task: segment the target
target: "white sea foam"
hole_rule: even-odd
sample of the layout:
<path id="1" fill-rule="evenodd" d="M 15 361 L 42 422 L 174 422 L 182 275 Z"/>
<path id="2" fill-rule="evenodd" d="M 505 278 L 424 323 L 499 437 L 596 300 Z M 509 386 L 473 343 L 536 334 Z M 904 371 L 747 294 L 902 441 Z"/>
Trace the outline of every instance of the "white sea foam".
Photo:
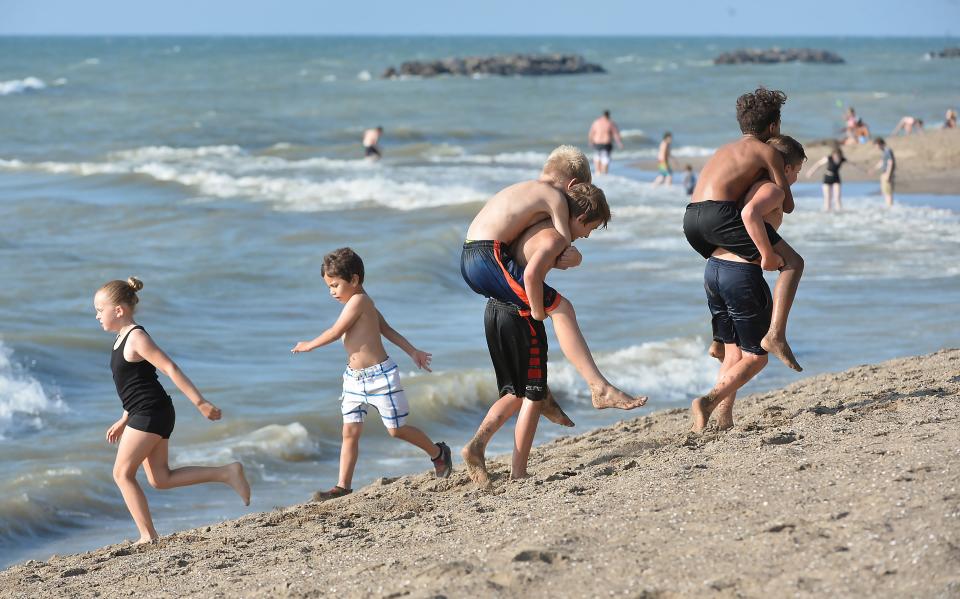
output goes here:
<path id="1" fill-rule="evenodd" d="M 716 152 L 716 148 L 705 147 L 701 146 L 676 146 L 671 149 L 671 155 L 676 158 L 681 157 L 707 157 L 711 156 Z M 657 159 L 658 148 L 644 148 L 646 149 L 621 151 L 615 152 L 614 157 L 618 159 Z"/>
<path id="2" fill-rule="evenodd" d="M 622 139 L 639 138 L 643 138 L 647 137 L 646 133 L 641 129 L 624 129 L 620 131 Z"/>
<path id="3" fill-rule="evenodd" d="M 19 365 L 12 361 L 12 351 L 0 342 L 0 439 L 4 439 L 4 434 L 25 428 L 41 429 L 43 425 L 43 415 L 66 411 L 66 406 L 58 396 L 48 397 L 40 383 L 26 372 Z"/>
<path id="4" fill-rule="evenodd" d="M 593 355 L 599 367 L 614 385 L 629 393 L 649 396 L 660 402 L 677 402 L 707 391 L 714 383 L 720 364 L 706 354 L 707 342 L 702 339 L 678 338 L 669 340 L 649 342 L 625 348 L 611 353 L 598 352 Z M 552 388 L 573 390 L 572 396 L 585 403 L 590 401 L 588 388 L 582 383 L 576 370 L 567 361 L 557 361 L 551 368 L 550 376 Z"/>
<path id="5" fill-rule="evenodd" d="M 41 79 L 34 77 L 29 77 L 22 79 L 4 81 L 0 82 L 0 96 L 3 96 L 41 90 L 47 87 L 46 83 Z"/>
<path id="6" fill-rule="evenodd" d="M 368 81 L 372 79 L 371 73 L 366 70 L 362 70 L 364 71 L 360 71 L 357 75 L 357 79 L 361 81 Z"/>
<path id="7" fill-rule="evenodd" d="M 172 458 L 178 465 L 223 463 L 236 460 L 260 465 L 272 461 L 300 462 L 317 454 L 318 449 L 315 442 L 310 439 L 307 429 L 297 421 L 287 425 L 271 424 L 245 434 L 200 444 L 193 444 L 186 448 L 177 448 L 172 453 Z"/>

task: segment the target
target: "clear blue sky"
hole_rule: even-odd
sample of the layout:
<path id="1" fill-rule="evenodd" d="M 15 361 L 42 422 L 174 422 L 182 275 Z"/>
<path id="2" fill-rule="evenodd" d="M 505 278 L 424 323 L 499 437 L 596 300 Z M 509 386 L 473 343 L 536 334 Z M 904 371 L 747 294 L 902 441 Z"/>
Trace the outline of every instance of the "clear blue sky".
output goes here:
<path id="1" fill-rule="evenodd" d="M 781 3 L 775 0 L 551 0 L 345 0 L 0 0 L 0 35 L 45 34 L 87 35 L 92 34 L 382 34 L 580 35 L 756 35 L 947 36 L 960 34 L 960 0 L 805 0 Z"/>

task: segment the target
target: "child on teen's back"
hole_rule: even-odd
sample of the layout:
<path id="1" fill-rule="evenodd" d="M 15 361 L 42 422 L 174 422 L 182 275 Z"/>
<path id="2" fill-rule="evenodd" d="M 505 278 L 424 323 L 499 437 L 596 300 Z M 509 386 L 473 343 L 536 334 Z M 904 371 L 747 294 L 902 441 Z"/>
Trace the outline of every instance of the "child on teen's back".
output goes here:
<path id="1" fill-rule="evenodd" d="M 95 293 L 94 304 L 97 319 L 104 330 L 117 334 L 110 361 L 114 382 L 124 410 L 123 416 L 107 430 L 106 439 L 110 444 L 119 442 L 113 476 L 141 535 L 136 544 L 151 542 L 158 538 L 149 510 L 147 499 L 136 479 L 137 470 L 143 463 L 149 484 L 158 490 L 209 482 L 219 482 L 229 485 L 239 494 L 245 505 L 250 505 L 250 488 L 239 462 L 217 467 L 186 466 L 170 470 L 168 463 L 169 439 L 174 429 L 175 413 L 172 400 L 158 380 L 157 369 L 168 376 L 206 418 L 213 421 L 221 419 L 221 410 L 205 399 L 193 383 L 163 351 L 134 319 L 135 308 L 139 301 L 137 293 L 144 285 L 139 279 L 131 277 L 126 281 L 114 280 L 105 284 Z"/>
<path id="2" fill-rule="evenodd" d="M 410 408 L 400 382 L 399 367 L 386 353 L 381 338 L 385 337 L 406 352 L 418 367 L 428 371 L 432 356 L 416 348 L 388 324 L 364 289 L 364 266 L 361 258 L 350 248 L 342 248 L 324 256 L 321 272 L 333 298 L 344 305 L 340 315 L 333 325 L 312 341 L 301 341 L 292 349 L 293 353 L 307 352 L 341 339 L 348 356 L 348 364 L 343 376 L 343 390 L 341 398 L 341 411 L 344 423 L 338 483 L 328 491 L 315 494 L 314 499 L 323 500 L 344 496 L 352 492 L 352 480 L 358 456 L 359 441 L 368 407 L 375 407 L 391 437 L 398 438 L 419 447 L 431 459 L 437 477 L 447 478 L 452 470 L 451 451 L 445 443 L 434 443 L 421 430 L 406 424 Z"/>

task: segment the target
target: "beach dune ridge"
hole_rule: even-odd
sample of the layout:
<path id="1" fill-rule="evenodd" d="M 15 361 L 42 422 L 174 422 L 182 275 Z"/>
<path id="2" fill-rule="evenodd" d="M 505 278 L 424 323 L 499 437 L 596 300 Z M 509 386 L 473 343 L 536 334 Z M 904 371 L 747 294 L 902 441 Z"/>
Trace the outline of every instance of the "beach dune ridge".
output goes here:
<path id="1" fill-rule="evenodd" d="M 510 482 L 505 457 L 489 461 L 495 489 L 489 493 L 475 490 L 461 467 L 450 479 L 434 479 L 429 473 L 376 482 L 345 498 L 325 503 L 307 503 L 163 537 L 157 544 L 140 547 L 117 545 L 81 554 L 27 562 L 0 572 L 0 597 L 239 596 L 503 596 L 548 597 L 626 595 L 668 597 L 715 593 L 719 596 L 958 596 L 960 587 L 960 348 L 807 378 L 780 390 L 752 395 L 737 402 L 737 425 L 732 432 L 690 435 L 687 409 L 666 410 L 535 447 L 530 461 L 532 478 Z"/>

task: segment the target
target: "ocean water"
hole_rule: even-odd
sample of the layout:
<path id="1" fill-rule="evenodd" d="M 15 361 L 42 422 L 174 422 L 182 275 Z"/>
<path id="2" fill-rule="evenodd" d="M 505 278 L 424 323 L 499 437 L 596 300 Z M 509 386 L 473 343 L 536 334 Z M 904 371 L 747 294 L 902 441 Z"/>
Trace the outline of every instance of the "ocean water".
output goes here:
<path id="1" fill-rule="evenodd" d="M 583 145 L 590 120 L 607 107 L 625 132 L 625 150 L 617 153 L 611 175 L 597 178 L 614 208 L 610 228 L 577 243 L 585 258 L 581 268 L 550 274 L 549 281 L 572 300 L 601 369 L 626 390 L 651 396 L 648 410 L 682 406 L 711 386 L 718 365 L 704 354 L 710 330 L 702 289 L 702 260 L 686 245 L 680 227 L 685 198 L 679 188 L 650 188 L 653 174 L 629 167 L 630 159 L 654 157 L 661 131 L 673 130 L 677 157 L 705 155 L 738 134 L 733 107 L 735 96 L 762 83 L 788 92 L 782 129 L 802 139 L 828 138 L 842 125 L 842 107 L 852 103 L 877 132 L 886 132 L 906 113 L 923 117 L 934 127 L 947 107 L 959 105 L 960 61 L 924 60 L 924 53 L 948 45 L 938 39 L 472 38 L 6 38 L 0 39 L 0 268 L 0 566 L 134 538 L 136 531 L 110 475 L 115 450 L 103 436 L 122 411 L 107 367 L 112 340 L 93 318 L 92 295 L 102 282 L 135 274 L 144 280 L 138 319 L 225 415 L 221 422 L 207 423 L 180 393 L 173 393 L 179 421 L 170 446 L 173 465 L 244 461 L 253 486 L 253 504 L 245 509 L 229 488 L 218 484 L 147 493 L 160 534 L 306 500 L 312 491 L 335 484 L 340 424 L 337 402 L 345 354 L 337 345 L 293 357 L 290 347 L 323 331 L 339 314 L 318 273 L 321 256 L 349 244 L 366 260 L 368 290 L 392 325 L 434 357 L 434 373 L 421 372 L 395 347 L 412 407 L 411 423 L 458 449 L 469 437 L 497 394 L 482 331 L 483 302 L 462 283 L 457 264 L 465 229 L 485 198 L 508 184 L 535 176 L 551 148 L 563 142 Z M 781 231 L 808 263 L 788 334 L 808 375 L 959 344 L 955 306 L 960 303 L 960 196 L 900 196 L 894 209 L 884 210 L 876 183 L 845 184 L 844 213 L 822 214 L 818 184 L 796 185 L 797 208 Z M 583 77 L 379 80 L 380 71 L 408 59 L 514 52 L 578 52 L 608 68 L 609 74 Z M 430 467 L 416 448 L 389 439 L 375 417 L 365 431 L 355 484 Z M 820 46 L 845 56 L 847 65 L 712 66 L 711 57 L 732 47 Z M 587 390 L 551 341 L 551 385 L 582 431 L 635 414 L 592 411 Z M 364 127 L 383 124 L 385 160 L 373 165 L 360 159 L 359 138 Z M 745 391 L 775 388 L 799 377 L 773 362 Z M 493 453 L 510 451 L 509 427 L 490 446 Z M 569 432 L 544 423 L 537 441 Z"/>

